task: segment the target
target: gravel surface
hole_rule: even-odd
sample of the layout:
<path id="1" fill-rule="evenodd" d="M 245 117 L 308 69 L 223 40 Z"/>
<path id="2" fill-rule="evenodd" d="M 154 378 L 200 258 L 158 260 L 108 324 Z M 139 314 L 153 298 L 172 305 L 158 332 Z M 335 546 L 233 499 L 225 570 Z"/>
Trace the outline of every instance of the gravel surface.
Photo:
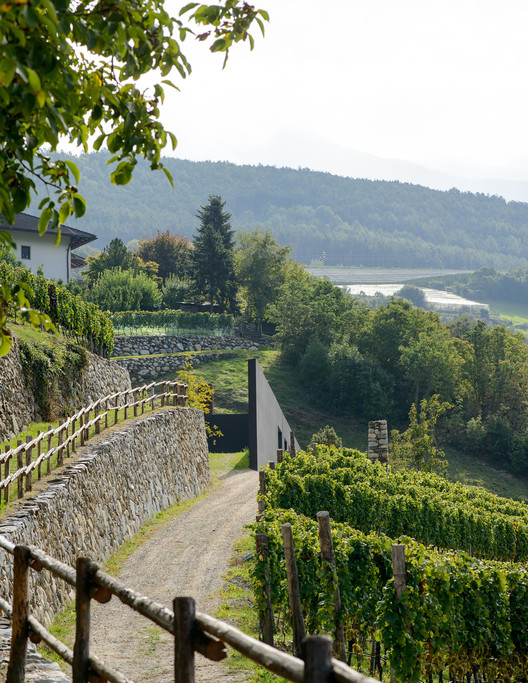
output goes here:
<path id="1" fill-rule="evenodd" d="M 258 472 L 247 470 L 234 470 L 223 476 L 218 484 L 204 497 L 153 533 L 123 564 L 118 576 L 125 584 L 172 609 L 172 599 L 176 596 L 191 596 L 195 598 L 197 611 L 213 614 L 219 603 L 219 592 L 223 583 L 222 578 L 228 569 L 235 541 L 241 536 L 244 525 L 255 520 Z M 173 681 L 173 641 L 169 635 L 113 598 L 106 606 L 93 603 L 91 634 L 91 651 L 137 683 Z M 237 681 L 242 679 L 230 673 L 224 664 L 211 662 L 196 654 L 196 681 Z"/>

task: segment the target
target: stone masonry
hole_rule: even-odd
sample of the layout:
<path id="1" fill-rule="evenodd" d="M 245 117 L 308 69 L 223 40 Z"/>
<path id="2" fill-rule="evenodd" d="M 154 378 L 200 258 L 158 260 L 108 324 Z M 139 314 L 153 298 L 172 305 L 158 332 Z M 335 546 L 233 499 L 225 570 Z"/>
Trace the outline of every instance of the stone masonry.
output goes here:
<path id="1" fill-rule="evenodd" d="M 168 408 L 132 421 L 116 431 L 111 430 L 78 451 L 79 459 L 65 467 L 35 495 L 24 500 L 0 525 L 0 533 L 15 544 L 36 545 L 52 556 L 73 566 L 77 556 L 87 556 L 102 564 L 114 550 L 138 531 L 144 522 L 175 502 L 193 498 L 210 485 L 211 477 L 203 413 L 191 408 Z M 74 595 L 73 589 L 46 571 L 39 573 L 32 572 L 30 589 L 32 613 L 46 626 Z M 0 550 L 0 594 L 11 602 L 12 557 Z"/>
<path id="2" fill-rule="evenodd" d="M 388 439 L 388 429 L 386 419 L 368 422 L 368 456 L 372 463 L 373 462 L 378 461 L 385 464 L 388 463 L 389 456 Z"/>
<path id="3" fill-rule="evenodd" d="M 226 350 L 258 350 L 258 345 L 252 340 L 231 336 L 193 335 L 161 335 L 157 336 L 137 335 L 121 335 L 115 337 L 113 356 L 131 356 L 175 353 L 187 351 Z"/>

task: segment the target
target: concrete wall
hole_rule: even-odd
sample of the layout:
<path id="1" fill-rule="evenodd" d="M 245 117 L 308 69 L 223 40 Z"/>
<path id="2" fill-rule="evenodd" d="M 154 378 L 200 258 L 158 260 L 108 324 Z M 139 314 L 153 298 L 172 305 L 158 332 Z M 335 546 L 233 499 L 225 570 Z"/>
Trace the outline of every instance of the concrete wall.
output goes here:
<path id="1" fill-rule="evenodd" d="M 249 434 L 250 468 L 258 470 L 266 466 L 270 460 L 276 463 L 276 451 L 280 448 L 285 450 L 290 448 L 290 427 L 275 396 L 256 359 L 249 359 L 248 364 L 249 423 Z M 295 440 L 295 448 L 299 448 L 298 440 Z"/>
<path id="2" fill-rule="evenodd" d="M 0 533 L 16 544 L 36 545 L 54 557 L 74 566 L 76 557 L 85 555 L 101 563 L 127 539 L 134 535 L 145 521 L 177 501 L 193 498 L 210 485 L 211 478 L 206 437 L 202 412 L 189 408 L 170 408 L 131 422 L 118 431 L 105 432 L 98 440 L 91 441 L 81 452 L 77 461 L 63 469 L 37 494 L 24 500 L 18 509 L 0 523 Z M 44 570 L 39 574 L 32 572 L 32 608 L 46 626 L 74 595 L 73 589 Z M 4 598 L 11 600 L 12 558 L 0 550 L 0 592 Z"/>

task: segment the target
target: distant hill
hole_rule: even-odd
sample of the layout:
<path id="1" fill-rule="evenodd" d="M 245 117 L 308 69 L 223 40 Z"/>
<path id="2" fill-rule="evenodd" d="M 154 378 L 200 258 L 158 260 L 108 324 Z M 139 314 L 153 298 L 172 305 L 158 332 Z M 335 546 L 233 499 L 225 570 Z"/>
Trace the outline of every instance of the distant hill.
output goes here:
<path id="1" fill-rule="evenodd" d="M 74 157 L 81 170 L 80 192 L 87 198 L 88 212 L 82 221 L 68 221 L 77 227 L 99 235 L 95 246 L 101 249 L 114 237 L 119 236 L 126 242 L 167 229 L 192 238 L 197 226 L 196 211 L 213 194 L 219 194 L 226 201 L 235 229 L 269 229 L 281 244 L 291 244 L 295 258 L 306 263 L 320 259 L 324 252 L 327 265 L 348 265 L 471 269 L 487 266 L 504 269 L 526 264 L 528 242 L 528 204 L 506 201 L 499 197 L 451 190 L 439 191 L 396 181 L 376 181 L 348 178 L 302 169 L 297 170 L 267 166 L 240 166 L 225 162 L 194 162 L 169 158 L 164 160 L 174 179 L 173 190 L 163 173 L 151 172 L 146 162 L 139 162 L 131 183 L 124 187 L 111 186 L 105 152 Z"/>

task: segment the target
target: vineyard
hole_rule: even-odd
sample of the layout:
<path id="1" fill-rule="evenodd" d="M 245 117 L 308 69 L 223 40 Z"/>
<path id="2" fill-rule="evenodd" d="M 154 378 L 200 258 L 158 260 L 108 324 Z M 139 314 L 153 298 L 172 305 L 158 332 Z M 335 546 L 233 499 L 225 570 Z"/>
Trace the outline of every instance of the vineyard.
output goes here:
<path id="1" fill-rule="evenodd" d="M 101 355 L 109 355 L 113 349 L 114 341 L 114 332 L 112 323 L 108 315 L 101 311 L 95 304 L 85 301 L 82 297 L 73 294 L 64 286 L 55 283 L 23 267 L 15 267 L 5 262 L 0 262 L 0 281 L 5 285 L 11 286 L 25 282 L 29 287 L 27 294 L 29 301 L 34 308 L 48 315 L 54 324 L 60 328 L 67 335 L 87 345 L 90 350 Z M 16 308 L 8 312 L 10 317 L 16 321 Z"/>
<path id="2" fill-rule="evenodd" d="M 520 560 L 527 559 L 528 506 L 500 498 L 479 489 L 453 484 L 438 476 L 413 472 L 394 474 L 357 451 L 318 448 L 317 455 L 300 453 L 267 470 L 262 518 L 255 524 L 255 532 L 267 534 L 267 553 L 259 553 L 252 572 L 256 597 L 260 613 L 265 613 L 267 584 L 277 630 L 291 612 L 282 533 L 284 523 L 291 524 L 299 583 L 299 592 L 307 633 L 335 633 L 341 623 L 347 645 L 347 660 L 355 667 L 387 680 L 390 669 L 397 681 L 439 680 L 526 680 L 528 665 L 528 573 Z M 329 510 L 336 567 L 321 558 L 316 512 Z M 405 544 L 405 589 L 398 598 L 391 553 L 394 543 Z M 341 604 L 337 614 L 335 608 L 336 585 L 339 589 Z"/>
<path id="3" fill-rule="evenodd" d="M 110 314 L 110 318 L 118 334 L 141 334 L 148 330 L 152 334 L 152 329 L 163 330 L 165 334 L 194 331 L 203 334 L 222 334 L 231 333 L 234 325 L 233 315 L 202 312 L 195 313 L 181 310 L 163 310 L 161 311 L 129 311 L 117 312 Z"/>

